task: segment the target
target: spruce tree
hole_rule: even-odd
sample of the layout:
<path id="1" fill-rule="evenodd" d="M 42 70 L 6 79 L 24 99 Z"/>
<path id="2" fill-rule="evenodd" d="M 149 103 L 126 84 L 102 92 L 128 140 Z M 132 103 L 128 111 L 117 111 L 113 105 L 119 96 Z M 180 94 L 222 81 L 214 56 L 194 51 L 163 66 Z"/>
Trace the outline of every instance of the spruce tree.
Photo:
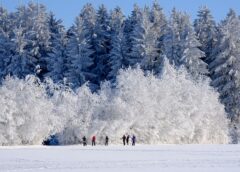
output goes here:
<path id="1" fill-rule="evenodd" d="M 179 12 L 177 12 L 174 8 L 172 12 L 172 13 L 168 27 L 168 33 L 164 40 L 165 46 L 165 52 L 171 63 L 177 66 L 178 67 L 183 66 L 187 69 L 189 73 L 191 73 L 194 78 L 197 78 L 202 75 L 208 75 L 207 64 L 202 60 L 205 56 L 204 52 L 199 49 L 201 45 L 197 39 L 193 28 L 190 23 L 189 16 L 183 13 Z"/>
<path id="2" fill-rule="evenodd" d="M 89 65 L 88 77 L 87 80 L 89 81 L 89 85 L 92 90 L 96 90 L 99 87 L 98 82 L 98 75 L 95 71 L 95 66 L 97 65 L 93 62 L 95 62 L 97 55 L 97 53 L 95 45 L 95 39 L 97 38 L 96 31 L 96 21 L 97 15 L 95 10 L 92 4 L 88 3 L 83 7 L 82 11 L 81 9 L 80 17 L 82 18 L 83 22 L 83 28 L 82 28 L 85 35 L 86 43 L 87 44 L 89 45 L 88 49 L 92 52 L 89 58 L 91 58 L 91 60 L 93 63 L 90 67 Z"/>
<path id="3" fill-rule="evenodd" d="M 93 40 L 94 52 L 93 57 L 94 55 L 94 63 L 93 72 L 97 77 L 95 81 L 95 84 L 100 85 L 101 81 L 103 81 L 108 78 L 107 77 L 108 73 L 110 72 L 109 59 L 109 53 L 111 48 L 110 41 L 111 43 L 110 31 L 111 33 L 110 22 L 110 18 L 107 10 L 105 6 L 101 5 L 98 10 L 97 13 L 96 23 L 95 27 L 95 31 Z"/>
<path id="4" fill-rule="evenodd" d="M 91 75 L 90 70 L 89 68 L 92 66 L 93 62 L 91 56 L 93 52 L 91 51 L 91 47 L 88 43 L 86 35 L 83 28 L 84 26 L 84 21 L 82 17 L 78 16 L 76 19 L 75 24 L 71 29 L 72 32 L 67 44 L 68 68 L 66 75 L 67 78 L 69 83 L 71 83 L 74 88 L 76 88 L 82 85 L 86 82 L 88 81 L 89 75 Z"/>
<path id="5" fill-rule="evenodd" d="M 156 48 L 157 52 L 155 59 L 155 62 L 152 69 L 154 73 L 159 73 L 161 70 L 162 63 L 165 56 L 164 51 L 164 41 L 163 41 L 166 35 L 167 25 L 167 21 L 166 17 L 163 12 L 163 9 L 162 9 L 157 1 L 155 1 L 152 6 L 150 14 L 150 20 L 152 23 L 152 32 L 157 39 L 156 44 L 157 44 Z"/>
<path id="6" fill-rule="evenodd" d="M 30 23 L 30 27 L 28 31 L 26 32 L 26 36 L 29 41 L 28 42 L 28 46 L 27 44 L 26 48 L 28 59 L 28 68 L 29 66 L 31 72 L 36 74 L 40 79 L 43 79 L 45 74 L 48 72 L 47 69 L 47 63 L 45 58 L 50 50 L 50 32 L 48 24 L 48 15 L 46 11 L 46 9 L 44 5 L 40 4 L 29 3 L 28 6 L 28 12 L 30 16 L 28 17 L 31 17 L 29 23 Z M 40 68 L 39 70 L 36 68 Z"/>
<path id="7" fill-rule="evenodd" d="M 220 31 L 220 38 L 217 44 L 218 45 L 215 49 L 216 56 L 210 64 L 210 68 L 212 69 L 212 85 L 218 90 L 220 94 L 220 98 L 222 102 L 225 106 L 225 108 L 232 122 L 236 122 L 239 121 L 240 111 L 240 94 L 239 96 L 240 88 L 240 39 L 239 41 L 240 35 L 240 20 L 234 11 L 230 10 L 225 20 L 222 21 L 219 29 Z"/>
<path id="8" fill-rule="evenodd" d="M 8 66 L 14 51 L 14 46 L 11 40 L 11 35 L 12 33 L 10 27 L 11 29 L 11 22 L 12 20 L 9 15 L 7 11 L 7 10 L 2 7 L 0 7 L 0 82 L 7 74 L 7 66 Z"/>
<path id="9" fill-rule="evenodd" d="M 28 52 L 26 49 L 26 47 L 31 40 L 28 40 L 26 36 L 27 31 L 30 29 L 29 23 L 28 21 L 30 20 L 29 13 L 26 6 L 19 6 L 16 12 L 12 14 L 13 25 L 12 30 L 12 41 L 14 48 L 13 53 L 10 59 L 10 61 L 6 68 L 6 72 L 8 75 L 15 76 L 19 78 L 25 78 L 26 75 L 31 74 L 32 74 L 32 72 L 28 66 L 29 60 L 27 57 Z"/>
<path id="10" fill-rule="evenodd" d="M 137 4 L 134 4 L 134 8 L 132 12 L 130 17 L 125 21 L 124 28 L 124 49 L 124 53 L 127 58 L 126 62 L 126 66 L 132 66 L 136 65 L 135 62 L 132 62 L 132 50 L 134 45 L 134 41 L 135 37 L 133 32 L 138 22 L 140 17 L 142 14 L 141 10 Z"/>
<path id="11" fill-rule="evenodd" d="M 210 64 L 212 60 L 213 56 L 213 51 L 216 45 L 217 39 L 217 29 L 216 24 L 213 18 L 209 9 L 205 6 L 202 6 L 198 12 L 198 17 L 194 22 L 194 26 L 197 37 L 202 46 L 198 47 L 205 53 L 205 57 L 203 60 L 208 64 Z"/>
<path id="12" fill-rule="evenodd" d="M 49 39 L 50 45 L 50 51 L 47 55 L 46 59 L 47 65 L 47 69 L 48 73 L 44 76 L 49 77 L 55 82 L 63 82 L 64 78 L 64 75 L 66 71 L 66 35 L 64 26 L 62 25 L 62 21 L 55 18 L 54 14 L 51 13 L 49 16 L 48 23 L 49 21 L 50 37 L 50 41 Z"/>
<path id="13" fill-rule="evenodd" d="M 156 61 L 156 57 L 158 56 L 157 41 L 158 36 L 155 31 L 154 33 L 153 30 L 153 24 L 150 20 L 150 12 L 148 7 L 145 7 L 138 19 L 135 27 L 133 31 L 133 37 L 134 35 L 133 44 L 131 55 L 129 61 L 130 59 L 130 64 L 134 65 L 138 63 L 139 63 L 144 70 L 152 70 Z"/>
<path id="14" fill-rule="evenodd" d="M 109 65 L 111 69 L 108 75 L 108 79 L 112 80 L 114 81 L 118 73 L 119 69 L 124 68 L 125 61 L 126 61 L 124 53 L 124 31 L 123 33 L 124 25 L 124 16 L 120 8 L 118 7 L 111 12 L 110 28 L 111 26 L 111 49 L 109 55 Z"/>
<path id="15" fill-rule="evenodd" d="M 22 78 L 29 74 L 34 74 L 43 80 L 44 75 L 47 71 L 47 65 L 44 57 L 46 57 L 49 50 L 49 44 L 50 34 L 48 24 L 48 18 L 46 10 L 43 5 L 37 4 L 31 2 L 26 6 L 20 6 L 14 14 L 14 20 L 15 26 L 13 29 L 13 42 L 16 46 L 16 50 L 8 67 L 8 73 L 13 73 L 11 74 Z"/>

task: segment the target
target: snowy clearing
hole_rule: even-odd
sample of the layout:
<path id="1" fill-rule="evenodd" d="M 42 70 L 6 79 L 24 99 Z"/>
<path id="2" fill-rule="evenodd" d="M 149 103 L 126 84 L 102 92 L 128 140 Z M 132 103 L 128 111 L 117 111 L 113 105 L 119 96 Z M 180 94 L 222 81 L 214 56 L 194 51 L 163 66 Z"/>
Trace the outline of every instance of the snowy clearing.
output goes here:
<path id="1" fill-rule="evenodd" d="M 125 147 L 118 145 L 120 146 L 111 146 L 107 147 L 99 146 L 93 147 L 89 146 L 85 147 L 79 146 L 70 146 L 48 147 L 37 146 L 19 147 L 0 147 L 0 171 L 3 172 L 19 171 L 24 172 L 42 172 L 40 171 L 49 172 L 75 172 L 84 171 L 88 172 L 99 171 L 97 172 L 128 171 L 149 171 L 174 172 L 178 171 L 191 172 L 199 171 L 210 172 L 216 171 L 217 172 L 240 172 L 240 145 L 170 145 L 148 146 Z"/>

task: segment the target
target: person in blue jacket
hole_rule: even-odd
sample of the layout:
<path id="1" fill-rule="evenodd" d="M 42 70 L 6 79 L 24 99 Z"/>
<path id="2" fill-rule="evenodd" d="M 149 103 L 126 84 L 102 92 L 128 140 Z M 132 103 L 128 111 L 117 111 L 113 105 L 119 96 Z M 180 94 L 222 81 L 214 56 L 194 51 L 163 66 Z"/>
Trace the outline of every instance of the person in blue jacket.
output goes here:
<path id="1" fill-rule="evenodd" d="M 136 142 L 136 136 L 134 134 L 132 137 L 132 146 L 135 146 Z"/>

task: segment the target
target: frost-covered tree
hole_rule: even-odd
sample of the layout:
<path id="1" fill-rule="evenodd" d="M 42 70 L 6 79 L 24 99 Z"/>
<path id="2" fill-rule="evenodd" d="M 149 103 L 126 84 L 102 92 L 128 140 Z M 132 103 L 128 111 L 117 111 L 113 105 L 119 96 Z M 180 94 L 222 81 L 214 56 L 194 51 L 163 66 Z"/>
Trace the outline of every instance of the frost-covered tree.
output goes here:
<path id="1" fill-rule="evenodd" d="M 132 45 L 132 50 L 130 56 L 128 60 L 130 65 L 133 66 L 139 63 L 144 70 L 153 70 L 154 66 L 156 62 L 156 57 L 158 56 L 157 41 L 158 36 L 155 31 L 154 33 L 153 30 L 153 24 L 150 20 L 150 12 L 148 7 L 145 7 L 141 12 L 137 19 L 137 21 L 132 33 L 133 38 Z"/>
<path id="2" fill-rule="evenodd" d="M 27 64 L 28 64 L 27 53 L 25 50 L 26 44 L 27 46 L 27 41 L 24 33 L 24 29 L 20 26 L 19 28 L 15 28 L 13 31 L 14 36 L 12 40 L 13 40 L 14 48 L 14 53 L 10 60 L 10 62 L 8 66 L 7 67 L 6 71 L 8 75 L 15 76 L 19 78 L 23 78 L 27 75 L 31 73 L 32 73 L 28 67 Z"/>
<path id="3" fill-rule="evenodd" d="M 41 68 L 40 69 L 37 73 L 37 77 L 43 78 L 45 73 L 47 72 L 47 63 L 45 58 L 43 57 L 46 57 L 48 52 L 49 52 L 50 38 L 50 32 L 48 22 L 48 14 L 47 14 L 45 6 L 41 4 L 39 4 L 29 3 L 28 8 L 28 10 L 31 20 L 27 22 L 30 22 L 30 26 L 31 28 L 26 32 L 26 36 L 29 41 L 28 40 L 28 44 L 26 47 L 27 53 L 28 51 L 27 57 L 28 55 L 29 62 L 28 66 L 31 70 L 33 72 L 35 71 L 37 66 Z"/>
<path id="4" fill-rule="evenodd" d="M 96 38 L 95 30 L 96 20 L 96 12 L 93 6 L 91 5 L 93 4 L 87 3 L 83 8 L 81 11 L 80 16 L 82 19 L 84 23 L 83 25 L 83 29 L 86 35 L 85 36 L 88 41 L 88 43 L 93 47 L 91 47 L 93 51 L 95 51 L 94 48 L 94 38 Z"/>
<path id="5" fill-rule="evenodd" d="M 177 70 L 170 66 L 168 62 L 165 62 L 160 78 L 156 77 L 152 75 L 146 76 L 140 68 L 134 69 L 121 70 L 120 74 L 117 76 L 116 87 L 112 88 L 111 84 L 105 82 L 97 94 L 91 94 L 84 86 L 77 96 L 70 97 L 66 100 L 62 99 L 65 103 L 59 103 L 60 106 L 72 107 L 73 113 L 77 113 L 74 119 L 81 119 L 87 122 L 84 124 L 79 120 L 70 121 L 69 129 L 64 132 L 60 133 L 61 143 L 79 143 L 79 132 L 88 137 L 94 134 L 99 136 L 100 143 L 105 139 L 100 135 L 108 135 L 111 139 L 111 143 L 120 143 L 122 134 L 127 132 L 130 134 L 134 133 L 137 137 L 139 143 L 154 144 L 173 143 L 171 144 L 186 143 L 228 143 L 228 122 L 223 105 L 218 102 L 218 93 L 212 89 L 207 81 L 196 82 L 190 79 L 189 74 L 184 70 Z M 74 106 L 77 101 L 79 106 Z"/>
<path id="6" fill-rule="evenodd" d="M 165 14 L 163 13 L 163 9 L 162 9 L 157 1 L 155 1 L 152 6 L 150 13 L 150 20 L 153 24 L 153 26 L 152 30 L 157 33 L 158 37 L 160 38 L 164 36 L 167 24 L 167 20 Z"/>
<path id="7" fill-rule="evenodd" d="M 183 69 L 177 70 L 166 62 L 160 76 L 156 77 L 151 74 L 146 76 L 140 68 L 123 70 L 120 73 L 117 77 L 116 86 L 113 88 L 109 82 L 104 83 L 98 93 L 92 93 L 88 87 L 84 85 L 75 92 L 70 89 L 60 85 L 55 85 L 50 81 L 42 83 L 35 77 L 29 76 L 23 80 L 8 77 L 0 88 L 0 103 L 1 107 L 0 116 L 0 145 L 16 145 L 39 144 L 50 135 L 58 133 L 57 136 L 61 144 L 72 144 L 79 143 L 83 135 L 88 137 L 94 134 L 99 135 L 109 135 L 112 143 L 120 143 L 120 138 L 123 133 L 136 134 L 139 143 L 152 144 L 161 144 L 166 143 L 170 144 L 187 143 L 228 143 L 228 123 L 223 105 L 218 102 L 218 95 L 209 85 L 208 81 L 204 81 L 200 80 L 197 82 L 188 77 L 189 74 Z M 105 138 L 98 137 L 100 141 Z M 51 92 L 51 97 L 47 94 Z"/>
<path id="8" fill-rule="evenodd" d="M 85 84 L 78 89 L 75 92 L 67 90 L 55 91 L 53 98 L 52 96 L 52 101 L 54 104 L 56 113 L 60 115 L 66 122 L 64 126 L 64 128 L 61 132 L 57 133 L 57 137 L 61 145 L 62 144 L 77 144 L 81 143 L 82 139 L 83 136 L 90 137 L 92 129 L 93 120 L 93 116 L 95 109 L 95 108 L 100 102 L 99 96 L 92 93 L 88 86 Z"/>
<path id="9" fill-rule="evenodd" d="M 9 14 L 8 14 L 7 10 L 2 7 L 0 7 L 0 80 L 2 80 L 7 74 L 7 67 L 13 54 L 14 48 L 13 44 L 11 40 L 11 25 L 12 19 L 11 19 Z"/>
<path id="10" fill-rule="evenodd" d="M 212 70 L 212 85 L 218 90 L 220 94 L 220 98 L 225 107 L 230 119 L 234 122 L 238 122 L 240 114 L 239 104 L 240 100 L 240 69 L 240 19 L 233 10 L 230 10 L 225 20 L 222 21 L 220 27 L 220 39 L 215 50 L 217 55 L 211 63 L 210 67 Z"/>
<path id="11" fill-rule="evenodd" d="M 13 25 L 12 32 L 12 42 L 14 46 L 14 50 L 12 56 L 8 65 L 6 69 L 6 72 L 8 75 L 15 76 L 19 78 L 23 78 L 28 74 L 32 73 L 27 65 L 28 63 L 27 53 L 26 47 L 29 41 L 26 36 L 26 33 L 30 28 L 27 21 L 29 21 L 29 14 L 26 6 L 21 6 L 19 7 L 18 7 L 16 12 L 12 14 Z"/>
<path id="12" fill-rule="evenodd" d="M 131 11 L 131 16 L 129 18 L 128 17 L 124 23 L 124 44 L 123 51 L 127 59 L 126 66 L 131 66 L 135 64 L 131 63 L 131 54 L 133 46 L 134 37 L 133 33 L 134 29 L 136 26 L 137 22 L 140 17 L 141 13 L 141 11 L 140 7 L 136 4 L 134 4 L 134 8 L 132 12 Z"/>
<path id="13" fill-rule="evenodd" d="M 46 93 L 45 85 L 39 81 L 36 77 L 28 76 L 26 79 L 22 80 L 15 78 L 6 78 L 0 88 L 0 103 L 1 107 L 0 118 L 0 145 L 40 145 L 49 135 L 53 134 L 62 130 L 61 126 L 63 126 L 62 118 L 59 118 L 58 114 L 54 113 L 52 101 L 49 100 Z"/>
<path id="14" fill-rule="evenodd" d="M 213 18 L 209 9 L 205 6 L 204 6 L 200 8 L 198 12 L 198 17 L 194 22 L 194 26 L 197 37 L 200 43 L 201 43 L 200 50 L 204 52 L 205 53 L 205 57 L 203 60 L 208 64 L 210 64 L 212 60 L 213 51 L 217 41 L 217 29 L 216 24 Z"/>
<path id="15" fill-rule="evenodd" d="M 157 55 L 155 58 L 155 62 L 152 69 L 155 73 L 159 73 L 161 70 L 162 63 L 165 55 L 164 52 L 164 42 L 163 42 L 165 35 L 166 37 L 167 21 L 166 17 L 164 14 L 162 9 L 157 1 L 155 1 L 151 9 L 150 16 L 150 21 L 153 23 L 151 31 L 157 38 L 157 42 L 156 40 L 157 46 Z"/>
<path id="16" fill-rule="evenodd" d="M 95 51 L 93 55 L 94 57 L 94 64 L 93 71 L 94 73 L 97 77 L 95 81 L 97 85 L 100 85 L 100 82 L 105 80 L 110 70 L 110 66 L 108 65 L 109 59 L 109 53 L 111 48 L 110 41 L 111 43 L 111 39 L 110 32 L 111 34 L 110 22 L 110 18 L 107 10 L 105 6 L 101 5 L 98 10 L 97 13 L 95 29 L 94 38 L 93 37 L 94 49 Z"/>
<path id="17" fill-rule="evenodd" d="M 124 16 L 120 8 L 118 7 L 111 12 L 110 28 L 111 26 L 111 49 L 109 53 L 109 64 L 111 69 L 108 75 L 108 79 L 113 80 L 115 80 L 115 76 L 116 77 L 119 70 L 120 69 L 125 67 L 126 62 L 126 58 L 124 52 L 124 39 L 125 41 L 124 34 L 124 30 L 123 32 L 124 26 Z"/>
<path id="18" fill-rule="evenodd" d="M 165 44 L 165 53 L 170 60 L 171 63 L 176 65 L 177 66 L 182 66 L 186 67 L 188 71 L 192 74 L 193 77 L 197 77 L 200 75 L 204 75 L 208 74 L 207 65 L 202 59 L 204 56 L 204 52 L 202 52 L 199 48 L 201 45 L 197 39 L 194 31 L 192 26 L 191 25 L 190 21 L 189 16 L 184 13 L 180 12 L 178 12 L 174 9 L 173 9 L 169 23 L 168 30 L 168 34 L 164 40 Z"/>
<path id="19" fill-rule="evenodd" d="M 85 36 L 84 36 L 87 42 L 85 43 L 89 44 L 90 47 L 89 48 L 92 52 L 91 57 L 94 63 L 94 61 L 96 57 L 95 41 L 96 37 L 96 29 L 95 31 L 96 23 L 96 19 L 97 15 L 95 10 L 92 4 L 88 3 L 83 7 L 82 11 L 81 9 L 80 17 L 82 18 L 83 22 L 83 27 L 82 29 L 84 30 Z M 90 82 L 90 86 L 92 90 L 96 90 L 97 86 L 97 75 L 94 70 L 94 64 L 90 67 L 89 74 L 88 79 Z"/>
<path id="20" fill-rule="evenodd" d="M 69 38 L 67 45 L 67 50 L 68 62 L 68 69 L 65 76 L 67 77 L 69 83 L 71 83 L 74 88 L 76 88 L 84 84 L 91 77 L 91 73 L 90 68 L 93 64 L 93 60 L 91 56 L 94 53 L 91 49 L 91 45 L 89 45 L 89 40 L 88 42 L 84 27 L 84 22 L 83 18 L 80 16 L 76 18 L 75 25 L 70 29 L 72 29 L 72 33 L 70 37 Z"/>
<path id="21" fill-rule="evenodd" d="M 49 24 L 50 35 L 50 39 L 49 41 L 51 45 L 50 47 L 50 51 L 47 56 L 46 59 L 47 65 L 47 69 L 48 73 L 44 76 L 50 77 L 54 82 L 63 82 L 64 76 L 65 71 L 66 73 L 66 36 L 64 27 L 61 20 L 57 20 L 52 13 L 51 13 L 48 20 Z"/>
<path id="22" fill-rule="evenodd" d="M 8 68 L 8 73 L 12 73 L 12 75 L 15 75 L 23 79 L 27 74 L 37 74 L 41 79 L 47 70 L 46 66 L 46 62 L 44 57 L 46 57 L 49 50 L 49 44 L 50 34 L 48 24 L 48 16 L 45 8 L 43 5 L 30 2 L 27 6 L 20 6 L 14 14 L 14 22 L 15 27 L 13 28 L 14 32 L 13 41 L 16 47 L 16 52 Z M 36 68 L 41 68 L 37 71 L 36 73 Z"/>

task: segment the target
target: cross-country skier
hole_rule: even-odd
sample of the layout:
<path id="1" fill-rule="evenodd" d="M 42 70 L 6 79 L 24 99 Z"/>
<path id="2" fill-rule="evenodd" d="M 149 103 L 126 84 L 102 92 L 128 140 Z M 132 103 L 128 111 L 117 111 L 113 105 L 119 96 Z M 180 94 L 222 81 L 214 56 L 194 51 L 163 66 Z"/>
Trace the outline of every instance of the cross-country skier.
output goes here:
<path id="1" fill-rule="evenodd" d="M 126 144 L 129 145 L 129 141 L 130 137 L 131 136 L 127 135 L 126 140 Z"/>
<path id="2" fill-rule="evenodd" d="M 126 143 L 126 136 L 124 134 L 122 138 L 123 142 L 124 147 Z"/>
<path id="3" fill-rule="evenodd" d="M 136 140 L 136 136 L 134 134 L 132 137 L 132 146 L 135 146 Z"/>
<path id="4" fill-rule="evenodd" d="M 83 143 L 83 146 L 87 146 L 87 141 L 85 135 L 82 139 Z"/>
<path id="5" fill-rule="evenodd" d="M 109 139 L 108 136 L 106 136 L 105 141 L 105 146 L 108 146 Z"/>
<path id="6" fill-rule="evenodd" d="M 95 134 L 92 138 L 92 146 L 95 146 L 96 144 L 96 138 Z"/>

